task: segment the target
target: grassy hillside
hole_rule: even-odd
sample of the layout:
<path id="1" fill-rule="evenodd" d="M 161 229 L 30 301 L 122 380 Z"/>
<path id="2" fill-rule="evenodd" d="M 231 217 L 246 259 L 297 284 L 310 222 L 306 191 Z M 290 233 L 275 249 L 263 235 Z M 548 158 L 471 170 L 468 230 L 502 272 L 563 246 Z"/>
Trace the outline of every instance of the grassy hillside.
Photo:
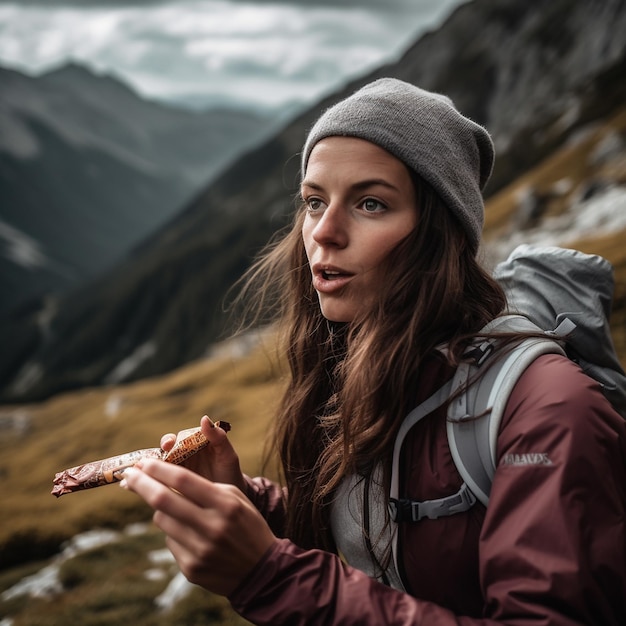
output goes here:
<path id="1" fill-rule="evenodd" d="M 136 497 L 113 485 L 57 498 L 50 495 L 54 474 L 60 470 L 86 462 L 142 448 L 158 447 L 161 434 L 199 425 L 200 416 L 207 414 L 214 419 L 226 419 L 234 425 L 230 436 L 241 457 L 244 471 L 253 474 L 260 472 L 259 465 L 268 422 L 277 393 L 278 373 L 267 352 L 258 348 L 247 357 L 235 359 L 225 356 L 199 361 L 170 375 L 120 387 L 90 389 L 61 395 L 39 405 L 0 408 L 0 417 L 20 416 L 27 425 L 23 432 L 4 431 L 0 440 L 0 471 L 4 481 L 3 507 L 7 512 L 0 527 L 0 560 L 5 566 L 31 556 L 43 556 L 50 547 L 82 530 L 99 526 L 120 526 L 147 517 Z"/>

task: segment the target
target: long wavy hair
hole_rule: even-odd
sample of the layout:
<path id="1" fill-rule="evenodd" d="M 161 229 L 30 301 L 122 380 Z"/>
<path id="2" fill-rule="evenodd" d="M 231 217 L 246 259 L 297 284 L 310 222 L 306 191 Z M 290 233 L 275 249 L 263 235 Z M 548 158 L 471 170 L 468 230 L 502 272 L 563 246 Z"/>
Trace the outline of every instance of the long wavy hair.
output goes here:
<path id="1" fill-rule="evenodd" d="M 505 295 L 496 281 L 481 267 L 463 229 L 430 186 L 413 174 L 418 210 L 418 222 L 415 228 L 385 259 L 387 279 L 370 310 L 349 324 L 332 324 L 322 316 L 312 282 L 301 233 L 305 210 L 297 208 L 291 227 L 270 245 L 245 276 L 240 298 L 259 311 L 267 311 L 277 320 L 289 368 L 288 382 L 274 422 L 273 439 L 288 492 L 286 535 L 304 548 L 335 549 L 329 526 L 329 505 L 341 480 L 356 472 L 366 476 L 380 460 L 390 460 L 398 428 L 413 404 L 423 362 L 442 343 L 448 344 L 450 363 L 456 366 L 470 338 L 505 308 Z"/>

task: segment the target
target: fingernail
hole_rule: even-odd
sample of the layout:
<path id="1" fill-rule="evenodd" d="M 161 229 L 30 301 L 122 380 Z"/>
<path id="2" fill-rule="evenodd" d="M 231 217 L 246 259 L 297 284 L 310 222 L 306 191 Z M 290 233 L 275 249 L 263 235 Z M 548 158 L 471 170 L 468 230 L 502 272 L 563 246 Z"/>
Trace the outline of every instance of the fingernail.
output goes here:
<path id="1" fill-rule="evenodd" d="M 128 484 L 126 478 L 129 474 L 129 473 L 132 468 L 127 468 L 120 473 L 120 475 L 122 478 L 120 482 L 119 481 L 119 486 L 123 489 L 127 490 L 129 489 Z"/>
<path id="2" fill-rule="evenodd" d="M 135 471 L 136 471 L 134 466 L 130 466 L 121 471 L 119 474 L 122 478 L 124 483 L 126 481 L 125 480 L 129 475 Z"/>

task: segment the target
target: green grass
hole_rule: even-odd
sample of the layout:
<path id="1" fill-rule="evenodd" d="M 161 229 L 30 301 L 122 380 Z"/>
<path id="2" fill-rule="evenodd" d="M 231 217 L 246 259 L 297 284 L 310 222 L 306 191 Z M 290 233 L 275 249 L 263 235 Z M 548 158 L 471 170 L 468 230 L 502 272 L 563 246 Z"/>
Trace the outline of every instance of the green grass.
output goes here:
<path id="1" fill-rule="evenodd" d="M 145 534 L 123 538 L 119 541 L 88 551 L 66 561 L 60 567 L 59 577 L 64 592 L 50 599 L 37 599 L 21 596 L 0 604 L 0 617 L 10 617 L 16 626 L 58 626 L 62 624 L 88 626 L 119 626 L 126 623 L 135 626 L 207 625 L 240 626 L 248 623 L 234 613 L 225 599 L 197 588 L 170 610 L 162 611 L 155 606 L 154 598 L 162 592 L 176 572 L 176 567 L 168 563 L 158 566 L 165 576 L 158 581 L 148 580 L 144 573 L 155 566 L 148 558 L 149 551 L 163 549 L 164 541 L 161 533 L 153 529 Z M 17 576 L 0 578 L 3 584 L 16 581 Z M 20 574 L 33 573 L 30 568 L 21 568 Z"/>

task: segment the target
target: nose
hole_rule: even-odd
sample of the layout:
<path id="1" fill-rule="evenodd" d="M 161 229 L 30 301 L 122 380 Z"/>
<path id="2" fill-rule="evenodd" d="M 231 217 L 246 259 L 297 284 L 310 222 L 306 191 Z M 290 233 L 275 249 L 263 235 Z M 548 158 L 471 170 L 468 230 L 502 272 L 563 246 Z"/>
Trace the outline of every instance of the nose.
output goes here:
<path id="1" fill-rule="evenodd" d="M 312 237 L 316 243 L 321 246 L 332 246 L 342 248 L 347 246 L 349 237 L 348 226 L 348 216 L 342 206 L 337 204 L 330 204 L 319 217 L 312 231 Z"/>

